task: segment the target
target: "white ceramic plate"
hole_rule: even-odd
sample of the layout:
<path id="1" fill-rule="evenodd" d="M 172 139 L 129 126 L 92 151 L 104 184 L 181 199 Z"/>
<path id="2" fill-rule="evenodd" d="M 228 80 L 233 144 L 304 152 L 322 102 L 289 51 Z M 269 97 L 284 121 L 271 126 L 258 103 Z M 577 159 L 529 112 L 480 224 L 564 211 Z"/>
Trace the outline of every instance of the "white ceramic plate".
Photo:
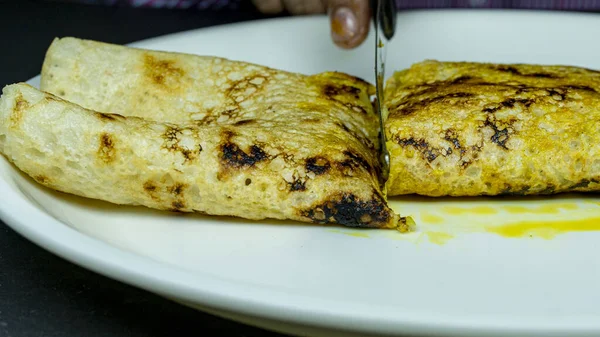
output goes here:
<path id="1" fill-rule="evenodd" d="M 393 231 L 365 231 L 281 222 L 259 222 L 188 215 L 181 216 L 133 207 L 120 207 L 58 193 L 39 187 L 0 157 L 0 216 L 6 223 L 32 241 L 69 260 L 105 275 L 228 317 L 288 332 L 315 335 L 338 333 L 437 334 L 460 336 L 513 335 L 600 336 L 600 261 L 598 253 L 600 234 L 591 230 L 600 227 L 600 196 L 559 196 L 548 198 L 506 199 L 456 199 L 394 198 L 391 205 L 403 214 L 414 216 L 420 231 L 406 236 Z M 389 50 L 388 69 L 400 69 L 425 59 L 572 64 L 600 69 L 600 49 L 597 43 L 600 26 L 599 16 L 529 12 L 431 11 L 400 14 L 398 33 Z M 139 47 L 222 56 L 304 73 L 339 70 L 373 81 L 373 36 L 359 49 L 345 52 L 331 45 L 326 17 L 304 17 L 232 25 L 161 37 L 134 44 Z"/>

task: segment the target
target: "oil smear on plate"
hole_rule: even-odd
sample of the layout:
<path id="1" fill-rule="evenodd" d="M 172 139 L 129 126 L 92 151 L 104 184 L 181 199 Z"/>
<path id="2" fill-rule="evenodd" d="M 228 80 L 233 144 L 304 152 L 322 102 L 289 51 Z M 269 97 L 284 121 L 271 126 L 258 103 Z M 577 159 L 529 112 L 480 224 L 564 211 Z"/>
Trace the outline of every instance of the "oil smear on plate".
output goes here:
<path id="1" fill-rule="evenodd" d="M 427 239 L 429 243 L 440 245 L 448 243 L 453 238 L 462 234 L 477 233 L 487 233 L 507 238 L 532 238 L 551 239 L 568 232 L 600 231 L 600 195 L 571 194 L 542 197 L 528 197 L 494 198 L 490 197 L 468 198 L 431 198 L 412 196 L 390 198 L 390 206 L 399 213 L 412 216 L 417 223 L 419 240 L 415 242 L 422 241 L 423 237 Z"/>

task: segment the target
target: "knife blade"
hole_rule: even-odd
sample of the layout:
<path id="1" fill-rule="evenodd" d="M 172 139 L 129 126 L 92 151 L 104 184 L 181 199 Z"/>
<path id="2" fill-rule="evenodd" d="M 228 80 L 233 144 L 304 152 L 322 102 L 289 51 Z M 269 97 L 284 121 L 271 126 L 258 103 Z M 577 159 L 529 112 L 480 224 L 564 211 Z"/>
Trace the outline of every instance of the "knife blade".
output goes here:
<path id="1" fill-rule="evenodd" d="M 385 118 L 383 106 L 384 102 L 385 61 L 387 50 L 387 46 L 395 33 L 396 23 L 396 9 L 395 0 L 371 0 L 371 5 L 373 16 L 373 20 L 375 31 L 375 65 L 376 87 L 376 102 L 375 107 L 378 113 L 380 128 L 379 132 L 380 152 L 379 158 L 382 166 L 382 187 L 389 177 L 390 163 L 390 156 L 386 144 L 386 137 L 384 127 L 384 122 Z"/>

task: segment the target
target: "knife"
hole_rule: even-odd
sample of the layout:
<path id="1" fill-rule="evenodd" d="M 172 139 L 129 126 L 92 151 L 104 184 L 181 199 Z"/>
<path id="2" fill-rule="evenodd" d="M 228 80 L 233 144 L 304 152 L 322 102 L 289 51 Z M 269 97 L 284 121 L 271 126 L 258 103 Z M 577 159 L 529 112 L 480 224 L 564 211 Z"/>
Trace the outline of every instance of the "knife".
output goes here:
<path id="1" fill-rule="evenodd" d="M 375 31 L 375 65 L 376 87 L 376 102 L 375 107 L 379 115 L 380 128 L 379 132 L 380 152 L 380 160 L 382 167 L 382 187 L 389 177 L 390 165 L 390 156 L 386 144 L 386 137 L 384 129 L 384 115 L 382 107 L 384 103 L 385 61 L 388 43 L 390 42 L 395 32 L 396 24 L 396 7 L 395 0 L 371 0 L 371 6 Z"/>

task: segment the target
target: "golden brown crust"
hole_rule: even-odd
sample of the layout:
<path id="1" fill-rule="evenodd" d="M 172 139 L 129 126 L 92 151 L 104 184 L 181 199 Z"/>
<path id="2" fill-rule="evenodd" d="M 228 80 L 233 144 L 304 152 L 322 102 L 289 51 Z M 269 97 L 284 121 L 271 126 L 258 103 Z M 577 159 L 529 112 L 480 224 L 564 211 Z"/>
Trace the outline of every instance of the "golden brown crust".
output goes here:
<path id="1" fill-rule="evenodd" d="M 520 195 L 557 193 L 571 191 L 594 191 L 600 188 L 600 139 L 598 131 L 600 123 L 600 72 L 575 67 L 465 63 L 427 61 L 395 74 L 388 82 L 386 106 L 389 112 L 386 129 L 392 160 L 388 194 L 393 195 L 414 193 L 431 196 L 465 196 L 515 194 Z"/>

